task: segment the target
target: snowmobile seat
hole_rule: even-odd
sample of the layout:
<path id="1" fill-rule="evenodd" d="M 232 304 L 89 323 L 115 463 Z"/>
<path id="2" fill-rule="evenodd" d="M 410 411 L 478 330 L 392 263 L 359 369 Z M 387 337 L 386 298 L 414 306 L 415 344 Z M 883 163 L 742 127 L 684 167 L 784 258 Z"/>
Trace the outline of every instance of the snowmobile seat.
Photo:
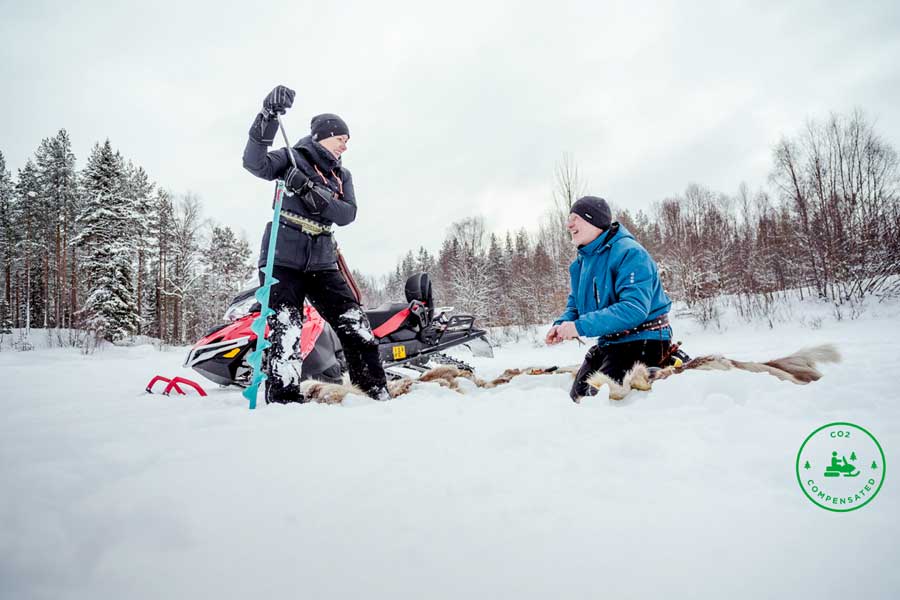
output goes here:
<path id="1" fill-rule="evenodd" d="M 408 303 L 385 303 L 375 309 L 366 311 L 366 314 L 373 329 L 377 328 L 383 324 L 389 319 L 398 313 L 408 308 Z"/>
<path id="2" fill-rule="evenodd" d="M 405 285 L 405 295 L 408 302 L 417 300 L 425 304 L 428 311 L 433 311 L 433 301 L 432 284 L 427 273 L 422 272 L 413 275 L 409 277 Z"/>
<path id="3" fill-rule="evenodd" d="M 406 342 L 410 341 L 415 340 L 417 336 L 416 332 L 408 329 L 401 329 L 396 331 L 388 336 L 388 339 L 393 342 Z"/>
<path id="4" fill-rule="evenodd" d="M 427 273 L 417 273 L 408 278 L 405 287 L 405 293 L 408 303 L 386 303 L 366 313 L 368 317 L 375 336 L 379 338 L 383 338 L 412 322 L 423 328 L 430 322 L 433 310 L 432 284 Z"/>

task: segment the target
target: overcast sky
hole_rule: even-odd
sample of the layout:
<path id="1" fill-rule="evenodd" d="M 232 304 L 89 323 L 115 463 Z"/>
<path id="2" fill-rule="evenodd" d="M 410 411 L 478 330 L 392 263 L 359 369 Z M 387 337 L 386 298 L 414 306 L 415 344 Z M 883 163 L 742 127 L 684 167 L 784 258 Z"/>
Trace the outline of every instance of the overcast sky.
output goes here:
<path id="1" fill-rule="evenodd" d="M 176 193 L 192 190 L 201 196 L 207 216 L 245 233 L 255 253 L 264 224 L 270 217 L 272 186 L 241 169 L 247 129 L 267 92 L 278 83 L 297 89 L 297 97 L 284 122 L 293 141 L 307 134 L 311 115 L 335 111 L 347 120 L 352 134 L 344 164 L 353 172 L 359 206 L 358 220 L 337 233 L 350 265 L 374 275 L 390 270 L 400 254 L 421 244 L 436 252 L 448 224 L 462 217 L 483 214 L 492 230 L 535 226 L 550 202 L 554 165 L 566 151 L 573 155 L 591 191 L 622 207 L 644 208 L 697 182 L 733 194 L 743 180 L 754 189 L 766 185 L 772 147 L 781 135 L 797 133 L 807 119 L 863 108 L 894 147 L 900 145 L 900 2 L 881 2 L 489 2 L 312 2 L 300 0 L 255 3 L 191 2 L 30 2 L 0 0 L 0 146 L 14 175 L 42 140 L 64 127 L 70 132 L 80 169 L 93 143 L 107 137 L 124 155 L 144 167 L 155 181 Z"/>

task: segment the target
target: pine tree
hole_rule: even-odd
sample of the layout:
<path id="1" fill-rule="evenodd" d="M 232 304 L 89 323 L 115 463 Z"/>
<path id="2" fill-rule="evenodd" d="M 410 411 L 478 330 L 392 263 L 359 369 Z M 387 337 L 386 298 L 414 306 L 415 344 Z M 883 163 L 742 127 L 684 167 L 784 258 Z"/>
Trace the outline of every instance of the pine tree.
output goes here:
<path id="1" fill-rule="evenodd" d="M 198 270 L 200 254 L 202 219 L 201 214 L 202 210 L 199 197 L 189 192 L 181 198 L 176 207 L 171 229 L 171 268 L 166 275 L 167 294 L 171 300 L 172 339 L 177 343 L 184 343 L 198 333 L 199 306 L 202 302 L 196 294 L 192 294 L 200 280 L 202 273 Z"/>
<path id="2" fill-rule="evenodd" d="M 417 263 L 412 251 L 408 251 L 402 260 L 399 268 L 400 274 L 401 286 L 403 286 L 408 278 L 412 275 L 417 272 Z"/>
<path id="3" fill-rule="evenodd" d="M 129 162 L 126 168 L 126 194 L 135 218 L 130 220 L 135 230 L 129 233 L 134 241 L 134 254 L 136 265 L 134 287 L 138 313 L 140 317 L 138 333 L 142 333 L 147 319 L 147 308 L 145 300 L 147 295 L 149 275 L 148 258 L 153 246 L 152 230 L 154 213 L 153 192 L 155 184 L 150 181 L 148 176 L 144 169 Z"/>
<path id="4" fill-rule="evenodd" d="M 530 268 L 531 251 L 528 233 L 525 229 L 521 229 L 515 236 L 515 246 L 510 257 L 510 272 L 516 274 L 509 289 L 510 302 L 513 312 L 513 322 L 519 325 L 524 325 L 534 323 L 536 319 L 534 309 L 532 283 L 528 275 Z"/>
<path id="5" fill-rule="evenodd" d="M 385 293 L 389 302 L 403 302 L 405 299 L 404 288 L 405 280 L 403 270 L 402 258 L 397 264 L 395 268 L 387 277 L 385 287 Z"/>
<path id="6" fill-rule="evenodd" d="M 204 268 L 204 291 L 198 296 L 202 301 L 202 306 L 199 307 L 202 318 L 201 328 L 206 328 L 219 321 L 231 300 L 253 273 L 253 267 L 250 261 L 251 253 L 247 239 L 239 239 L 230 227 L 213 226 L 209 239 L 203 251 L 201 261 Z"/>
<path id="7" fill-rule="evenodd" d="M 436 266 L 434 257 L 432 256 L 424 246 L 420 246 L 416 259 L 415 270 L 418 272 L 423 272 L 432 274 Z"/>
<path id="8" fill-rule="evenodd" d="M 552 262 L 542 242 L 538 242 L 535 247 L 530 259 L 530 269 L 526 276 L 531 285 L 532 301 L 535 313 L 535 318 L 539 321 L 548 321 L 560 311 L 561 302 L 559 297 L 554 294 L 553 275 L 553 267 Z"/>
<path id="9" fill-rule="evenodd" d="M 453 223 L 449 228 L 455 247 L 453 251 L 455 258 L 446 283 L 451 296 L 455 297 L 455 305 L 482 320 L 489 318 L 492 302 L 490 286 L 490 275 L 485 253 L 485 231 L 483 218 L 470 217 Z"/>
<path id="10" fill-rule="evenodd" d="M 131 243 L 127 233 L 134 231 L 134 217 L 125 190 L 125 169 L 121 155 L 113 150 L 107 139 L 103 145 L 95 144 L 82 175 L 86 198 L 78 219 L 79 231 L 75 241 L 84 251 L 83 265 L 88 286 L 87 298 L 83 310 L 86 328 L 99 338 L 115 342 L 134 334 L 138 330 L 139 317 L 134 296 Z"/>
<path id="11" fill-rule="evenodd" d="M 12 317 L 9 304 L 5 297 L 0 296 L 0 334 L 8 334 L 12 333 Z"/>
<path id="12" fill-rule="evenodd" d="M 505 263 L 498 236 L 492 233 L 490 239 L 486 262 L 488 274 L 488 284 L 489 294 L 495 300 L 490 304 L 487 325 L 508 325 L 508 308 L 507 303 L 501 300 L 505 295 L 506 288 L 508 281 L 509 273 Z"/>
<path id="13" fill-rule="evenodd" d="M 459 244 L 456 238 L 445 238 L 438 256 L 436 268 L 436 275 L 433 279 L 434 292 L 439 297 L 442 304 L 455 306 L 458 305 L 457 299 L 451 286 L 451 283 L 458 259 L 459 249 Z"/>
<path id="14" fill-rule="evenodd" d="M 16 262 L 16 248 L 18 241 L 18 228 L 15 224 L 14 215 L 14 200 L 15 188 L 12 181 L 11 175 L 7 170 L 4 156 L 0 151 L 0 268 L 3 278 L 2 297 L 11 316 L 13 267 Z"/>
<path id="15" fill-rule="evenodd" d="M 22 258 L 21 272 L 17 274 L 15 308 L 15 318 L 17 327 L 24 327 L 28 331 L 35 323 L 39 323 L 41 307 L 40 282 L 39 256 L 41 251 L 38 234 L 40 224 L 39 175 L 34 162 L 29 159 L 24 168 L 19 170 L 16 192 L 17 198 L 14 207 L 14 222 L 18 224 L 20 234 L 16 249 L 17 254 Z"/>
<path id="16" fill-rule="evenodd" d="M 149 219 L 150 234 L 152 238 L 150 269 L 153 283 L 149 305 L 150 328 L 149 333 L 164 341 L 171 341 L 171 322 L 170 289 L 169 282 L 171 274 L 171 255 L 174 242 L 174 208 L 168 192 L 158 188 L 152 202 L 153 206 Z"/>
<path id="17" fill-rule="evenodd" d="M 75 157 L 71 149 L 71 142 L 65 129 L 61 129 L 55 137 L 43 140 L 36 154 L 35 160 L 39 175 L 41 205 L 43 226 L 41 235 L 44 295 L 43 302 L 47 307 L 44 316 L 44 326 L 63 326 L 70 322 L 74 308 L 71 304 L 72 295 L 69 289 L 71 280 L 67 273 L 72 263 L 68 241 L 76 214 L 78 195 L 78 186 L 75 168 Z"/>

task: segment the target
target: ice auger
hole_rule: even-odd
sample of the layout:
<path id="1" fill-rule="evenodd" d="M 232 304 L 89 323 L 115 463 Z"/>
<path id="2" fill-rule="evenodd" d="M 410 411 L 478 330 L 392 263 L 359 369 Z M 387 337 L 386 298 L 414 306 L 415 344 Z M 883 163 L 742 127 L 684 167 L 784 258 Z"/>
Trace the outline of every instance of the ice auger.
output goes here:
<path id="1" fill-rule="evenodd" d="M 243 391 L 243 395 L 249 402 L 249 409 L 256 409 L 258 386 L 268 378 L 262 370 L 262 362 L 264 351 L 272 345 L 265 337 L 265 333 L 268 316 L 275 314 L 269 305 L 270 291 L 272 286 L 278 282 L 273 275 L 275 251 L 283 196 L 286 190 L 284 181 L 279 179 L 276 184 L 272 223 L 266 262 L 263 272 L 264 276 L 261 287 L 256 291 L 255 298 L 261 305 L 259 316 L 252 322 L 251 331 L 257 335 L 257 342 L 255 350 L 247 355 L 247 361 L 253 371 L 249 386 Z M 296 168 L 296 163 L 291 146 L 289 142 L 279 115 L 275 114 L 281 132 L 292 164 Z"/>

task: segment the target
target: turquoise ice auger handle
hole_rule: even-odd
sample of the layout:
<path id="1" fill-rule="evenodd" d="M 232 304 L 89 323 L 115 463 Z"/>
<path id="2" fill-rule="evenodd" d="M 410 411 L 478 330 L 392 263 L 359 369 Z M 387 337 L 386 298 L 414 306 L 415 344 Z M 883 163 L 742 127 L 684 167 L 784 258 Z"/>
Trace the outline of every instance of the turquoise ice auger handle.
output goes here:
<path id="1" fill-rule="evenodd" d="M 261 306 L 259 315 L 251 325 L 251 331 L 257 335 L 256 349 L 247 355 L 247 360 L 252 370 L 252 376 L 250 384 L 243 392 L 243 396 L 249 400 L 249 409 L 256 409 L 258 386 L 268 378 L 262 370 L 262 360 L 264 351 L 272 344 L 265 338 L 265 332 L 268 316 L 275 313 L 269 306 L 269 302 L 271 287 L 279 281 L 273 277 L 275 249 L 277 240 L 278 227 L 285 185 L 282 180 L 278 180 L 276 186 L 273 218 L 270 233 L 266 264 L 263 270 L 264 277 L 262 286 L 257 289 L 254 296 Z"/>
<path id="2" fill-rule="evenodd" d="M 256 290 L 255 297 L 261 306 L 259 315 L 251 325 L 251 331 L 257 335 L 256 349 L 247 355 L 247 360 L 252 370 L 252 376 L 250 384 L 243 392 L 243 396 L 249 400 L 249 409 L 255 409 L 259 385 L 268 378 L 262 370 L 262 360 L 264 351 L 272 344 L 265 338 L 265 331 L 268 317 L 275 312 L 269 307 L 270 289 L 279 281 L 273 277 L 274 258 L 283 196 L 286 190 L 284 181 L 279 179 L 276 185 L 272 223 L 262 286 Z M 276 118 L 286 146 L 291 163 L 296 168 L 296 162 L 288 139 L 279 115 L 275 114 Z"/>

